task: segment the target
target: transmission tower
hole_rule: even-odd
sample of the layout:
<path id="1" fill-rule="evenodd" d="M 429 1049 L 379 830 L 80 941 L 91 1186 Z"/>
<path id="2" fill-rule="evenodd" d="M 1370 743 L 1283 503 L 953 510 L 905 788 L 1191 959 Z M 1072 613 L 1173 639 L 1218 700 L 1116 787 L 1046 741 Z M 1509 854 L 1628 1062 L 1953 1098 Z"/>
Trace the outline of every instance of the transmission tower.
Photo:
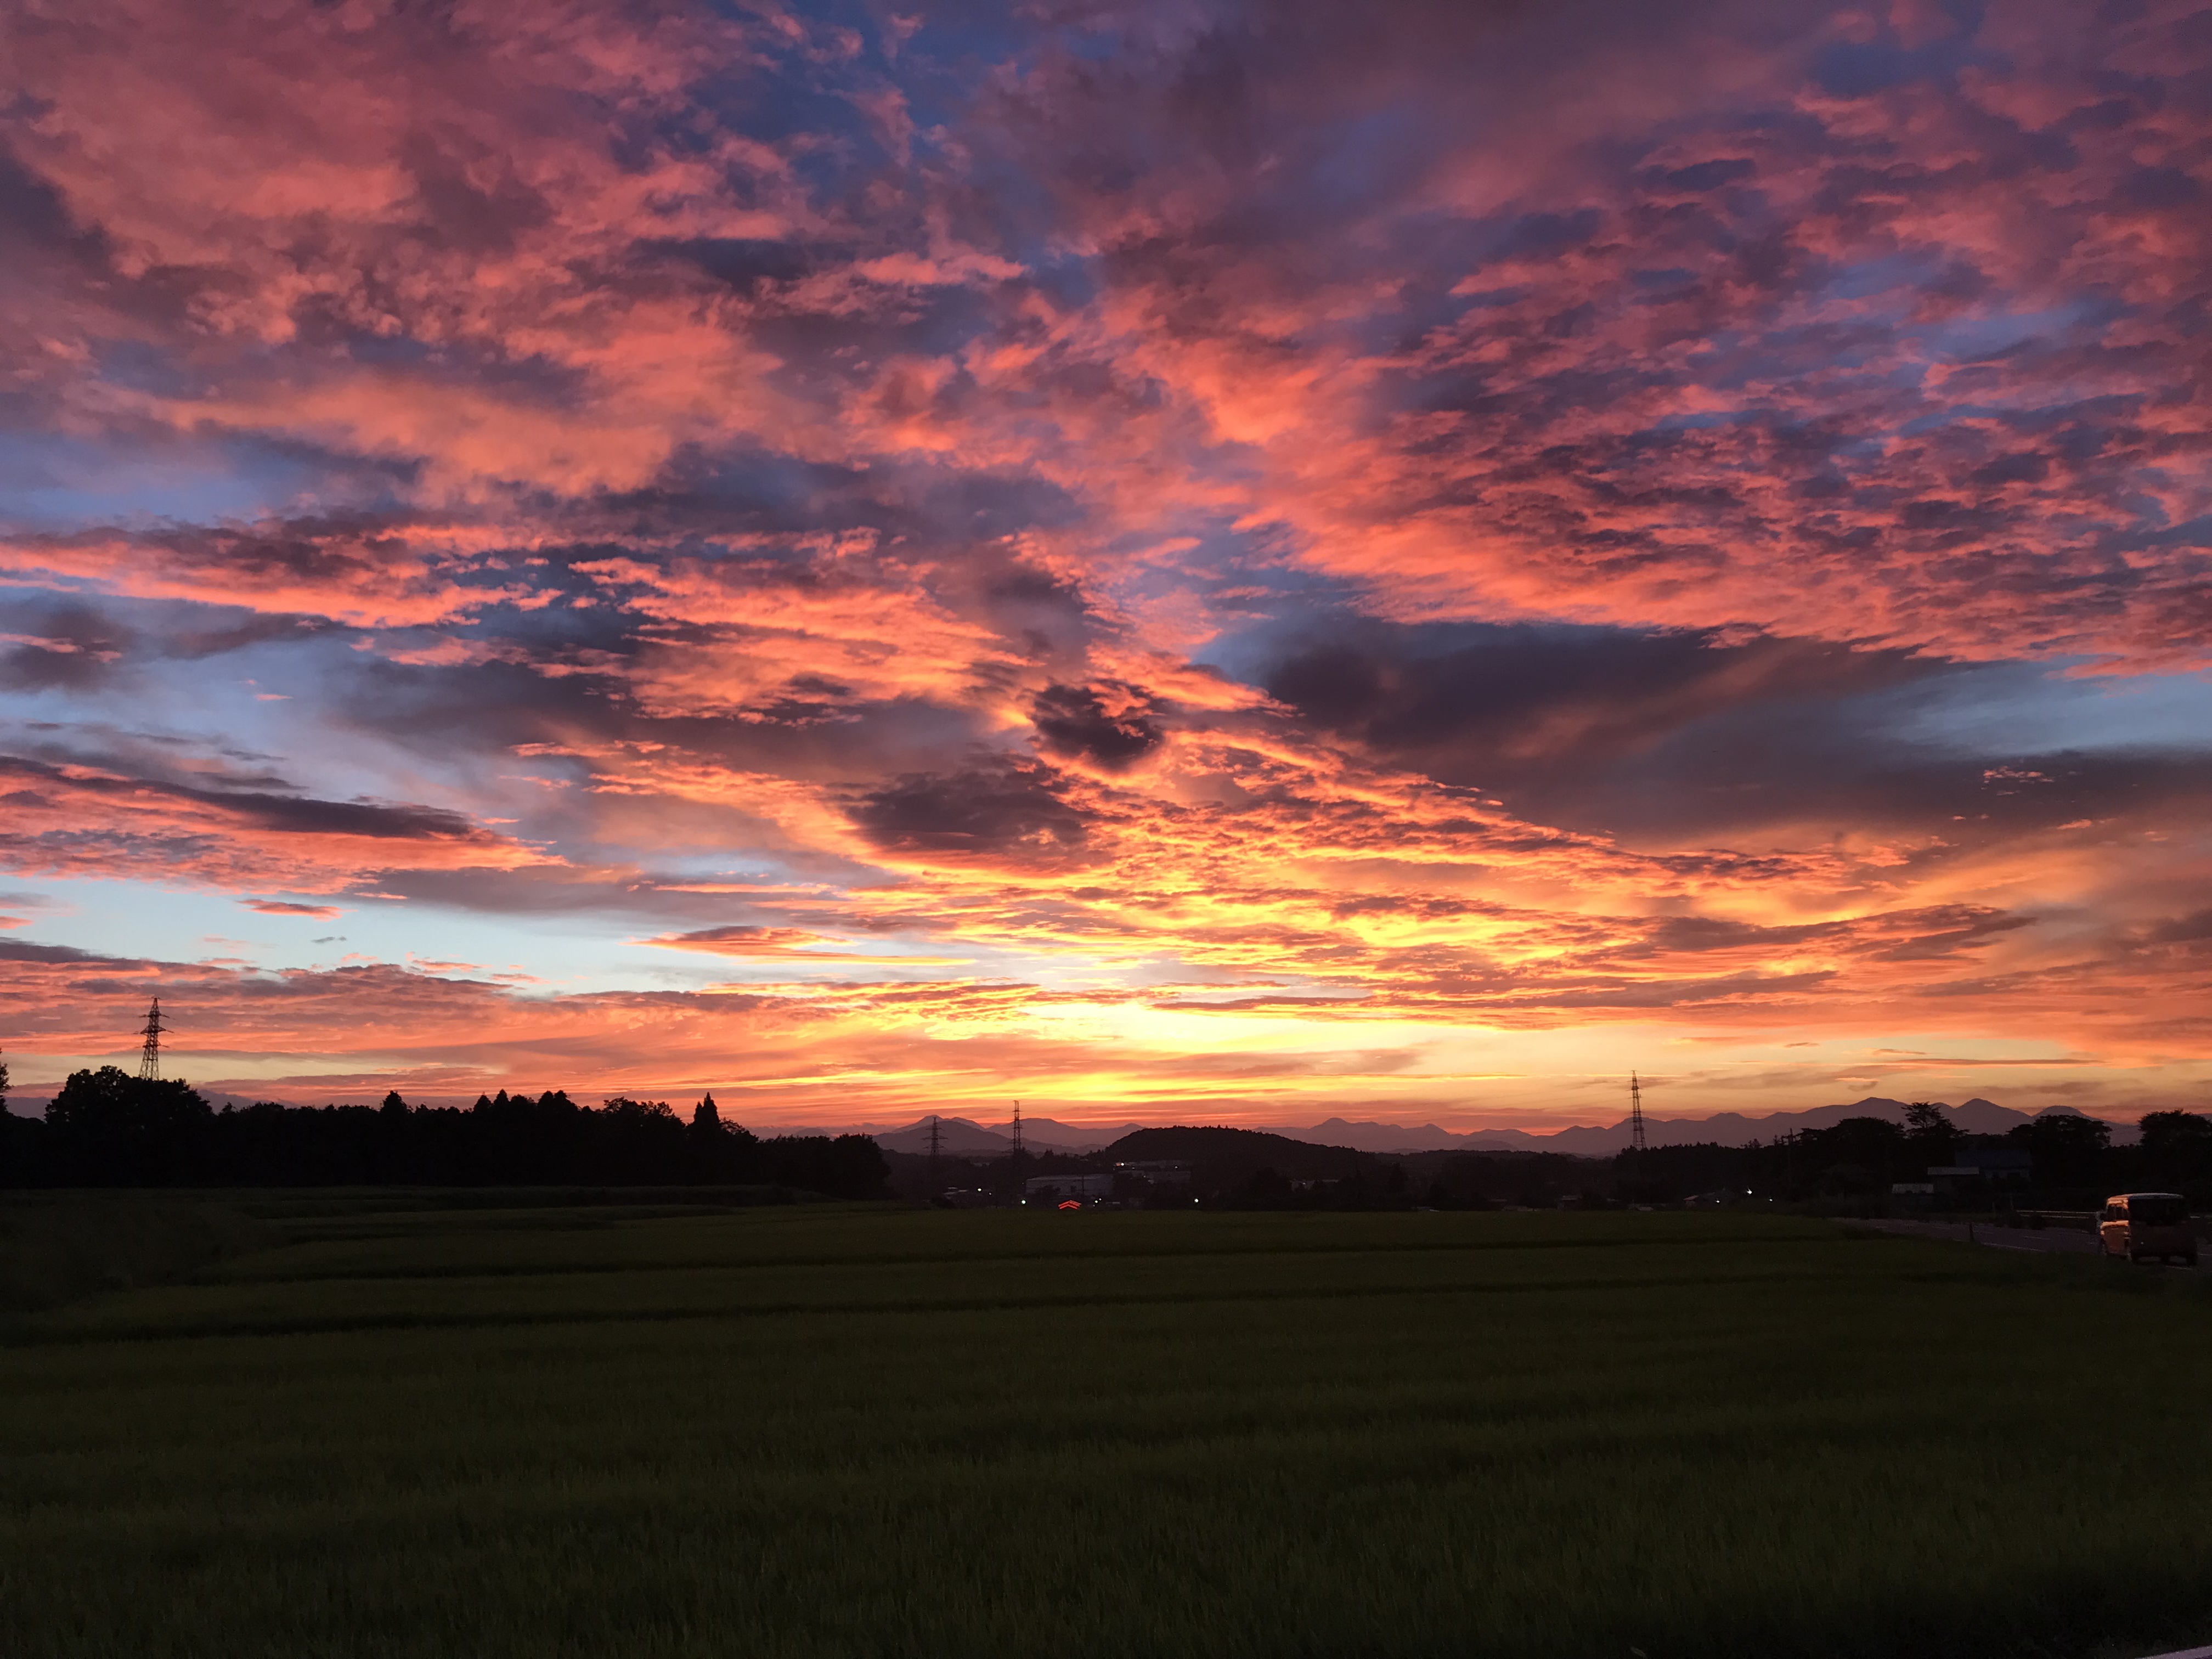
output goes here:
<path id="1" fill-rule="evenodd" d="M 1636 1073 L 1632 1072 L 1630 1124 L 1632 1152 L 1640 1155 L 1645 1152 L 1647 1146 L 1645 1125 L 1641 1102 L 1640 1081 Z"/>
<path id="2" fill-rule="evenodd" d="M 1024 1152 L 1020 1102 L 1017 1100 L 1014 1103 L 1012 1127 L 1012 1139 L 1011 1159 L 1018 1164 L 1024 1158 Z"/>
<path id="3" fill-rule="evenodd" d="M 160 1038 L 163 1030 L 158 997 L 152 1000 L 142 1034 L 143 1038 L 138 1074 L 142 1079 L 156 1080 L 161 1077 Z"/>
<path id="4" fill-rule="evenodd" d="M 941 1151 L 941 1125 L 939 1115 L 933 1114 L 930 1116 L 927 1145 L 928 1173 L 933 1194 L 936 1192 L 940 1183 L 939 1177 Z"/>

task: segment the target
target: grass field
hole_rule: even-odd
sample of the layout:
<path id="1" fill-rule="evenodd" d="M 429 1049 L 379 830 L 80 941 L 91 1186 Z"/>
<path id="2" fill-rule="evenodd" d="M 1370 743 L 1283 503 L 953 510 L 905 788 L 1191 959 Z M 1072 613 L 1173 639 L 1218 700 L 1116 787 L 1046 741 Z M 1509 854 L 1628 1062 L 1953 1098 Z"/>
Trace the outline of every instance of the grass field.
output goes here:
<path id="1" fill-rule="evenodd" d="M 398 1212 L 319 1200 L 263 1209 L 283 1243 L 202 1268 L 195 1282 L 107 1294 L 13 1320 L 0 1358 L 0 1654 L 157 1656 L 2118 1656 L 2212 1639 L 2212 1304 L 2150 1273 L 1849 1235 L 1826 1223 L 1688 1215 L 1050 1213 L 799 1206 L 696 1216 L 602 1208 Z"/>

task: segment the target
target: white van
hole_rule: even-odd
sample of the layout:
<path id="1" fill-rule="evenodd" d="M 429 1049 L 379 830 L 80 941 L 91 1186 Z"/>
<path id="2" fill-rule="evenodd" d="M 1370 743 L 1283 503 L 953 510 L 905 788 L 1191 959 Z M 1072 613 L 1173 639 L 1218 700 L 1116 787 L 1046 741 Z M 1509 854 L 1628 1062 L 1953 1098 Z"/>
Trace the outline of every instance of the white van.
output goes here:
<path id="1" fill-rule="evenodd" d="M 2123 1256 L 2132 1262 L 2150 1260 L 2179 1261 L 2194 1267 L 2197 1261 L 2197 1237 L 2189 1224 L 2187 1201 L 2182 1194 L 2169 1193 L 2130 1193 L 2110 1196 L 2102 1210 L 2098 1228 L 2101 1252 L 2107 1256 Z"/>

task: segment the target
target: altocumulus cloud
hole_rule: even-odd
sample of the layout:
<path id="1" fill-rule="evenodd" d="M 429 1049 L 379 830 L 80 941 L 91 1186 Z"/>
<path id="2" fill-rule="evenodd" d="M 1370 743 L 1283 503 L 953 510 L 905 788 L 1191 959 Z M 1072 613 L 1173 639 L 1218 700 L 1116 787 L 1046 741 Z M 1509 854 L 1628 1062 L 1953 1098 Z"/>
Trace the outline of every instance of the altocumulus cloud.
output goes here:
<path id="1" fill-rule="evenodd" d="M 1983 1063 L 2062 1045 L 2075 1101 L 2150 1099 L 2203 1075 L 2211 974 L 2200 918 L 2212 576 L 2204 400 L 2212 32 L 2187 4 L 1874 12 L 1818 3 L 1104 6 L 1064 16 L 989 4 L 896 23 L 667 6 L 32 4 L 7 15 L 0 202 L 11 236 L 0 575 L 20 600 L 0 647 L 0 865 L 27 889 L 1 963 L 24 1065 L 65 1064 L 149 990 L 188 1001 L 204 1047 L 298 1059 L 289 1089 L 389 1075 L 660 1089 L 757 1082 L 760 1112 L 816 1121 L 1066 1085 L 1105 1113 L 1200 1098 L 1218 1117 L 1346 1103 L 1542 1115 L 1639 1053 L 1694 1042 L 1700 1077 L 1827 1098 L 1835 1064 L 1774 1052 L 1815 1038 Z M 179 961 L 206 894 L 303 921 L 364 908 L 389 958 L 330 963 L 280 941 L 255 966 Z M 131 891 L 157 947 L 72 933 L 72 898 Z M 1524 1077 L 1477 1097 L 1455 1077 Z"/>

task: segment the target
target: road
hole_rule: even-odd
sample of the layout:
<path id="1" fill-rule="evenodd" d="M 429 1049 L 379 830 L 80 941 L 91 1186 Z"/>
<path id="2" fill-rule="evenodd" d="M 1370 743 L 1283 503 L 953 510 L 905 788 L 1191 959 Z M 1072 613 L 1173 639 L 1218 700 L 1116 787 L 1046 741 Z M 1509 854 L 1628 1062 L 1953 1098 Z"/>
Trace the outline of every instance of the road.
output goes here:
<path id="1" fill-rule="evenodd" d="M 2100 1245 L 2095 1235 L 2086 1231 L 2057 1226 L 2035 1229 L 1959 1223 L 1891 1219 L 1871 1219 L 1853 1224 L 1899 1236 L 1972 1243 L 1989 1248 L 2039 1253 L 2095 1255 Z M 2212 1271 L 2212 1252 L 2201 1261 L 2199 1271 Z"/>

